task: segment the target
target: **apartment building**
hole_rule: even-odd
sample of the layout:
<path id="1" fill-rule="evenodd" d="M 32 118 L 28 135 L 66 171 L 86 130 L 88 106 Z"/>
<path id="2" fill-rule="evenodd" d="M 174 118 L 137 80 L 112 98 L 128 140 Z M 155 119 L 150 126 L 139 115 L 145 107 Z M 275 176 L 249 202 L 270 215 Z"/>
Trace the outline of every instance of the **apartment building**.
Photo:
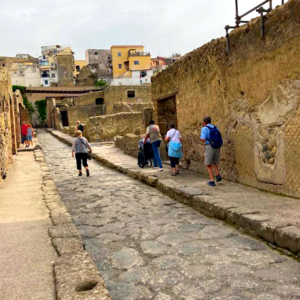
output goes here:
<path id="1" fill-rule="evenodd" d="M 129 45 L 123 46 L 119 45 L 111 46 L 111 52 L 112 62 L 111 60 L 113 78 L 112 85 L 135 85 L 151 83 L 151 77 L 153 74 L 153 70 L 151 70 L 151 56 L 149 52 L 144 52 L 144 46 L 140 45 Z"/>

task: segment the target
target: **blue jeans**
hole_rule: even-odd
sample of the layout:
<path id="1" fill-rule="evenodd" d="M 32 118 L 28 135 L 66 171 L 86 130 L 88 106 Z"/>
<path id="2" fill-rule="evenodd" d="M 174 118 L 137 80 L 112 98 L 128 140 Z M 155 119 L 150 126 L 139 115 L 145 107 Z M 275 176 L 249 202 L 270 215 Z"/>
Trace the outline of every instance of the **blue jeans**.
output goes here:
<path id="1" fill-rule="evenodd" d="M 153 157 L 154 167 L 160 166 L 159 167 L 159 168 L 163 168 L 160 156 L 159 149 L 161 142 L 160 140 L 154 142 L 150 145 L 152 145 L 153 153 Z"/>

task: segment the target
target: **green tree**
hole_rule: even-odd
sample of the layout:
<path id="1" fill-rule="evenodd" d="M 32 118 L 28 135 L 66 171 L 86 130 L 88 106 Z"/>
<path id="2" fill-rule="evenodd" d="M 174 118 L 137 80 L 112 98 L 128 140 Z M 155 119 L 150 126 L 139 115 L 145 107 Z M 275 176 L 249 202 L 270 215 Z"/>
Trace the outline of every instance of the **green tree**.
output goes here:
<path id="1" fill-rule="evenodd" d="M 45 120 L 47 116 L 46 111 L 46 100 L 42 99 L 44 100 L 39 100 L 35 102 L 35 105 L 39 114 L 40 118 L 42 121 L 43 123 L 44 121 Z"/>

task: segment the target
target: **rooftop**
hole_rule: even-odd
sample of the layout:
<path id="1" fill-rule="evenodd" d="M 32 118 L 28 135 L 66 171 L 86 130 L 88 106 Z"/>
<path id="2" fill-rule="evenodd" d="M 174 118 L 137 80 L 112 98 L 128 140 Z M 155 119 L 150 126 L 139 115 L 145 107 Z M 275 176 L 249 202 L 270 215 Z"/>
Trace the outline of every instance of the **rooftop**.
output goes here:
<path id="1" fill-rule="evenodd" d="M 141 47 L 145 47 L 142 45 L 115 45 L 111 46 L 111 50 L 113 48 L 130 48 Z"/>

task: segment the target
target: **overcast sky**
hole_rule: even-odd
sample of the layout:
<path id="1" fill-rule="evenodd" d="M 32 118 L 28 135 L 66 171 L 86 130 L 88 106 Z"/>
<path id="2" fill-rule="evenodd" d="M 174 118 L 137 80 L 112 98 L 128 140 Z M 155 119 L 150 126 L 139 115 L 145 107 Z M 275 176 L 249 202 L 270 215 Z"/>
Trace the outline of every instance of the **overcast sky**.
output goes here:
<path id="1" fill-rule="evenodd" d="M 234 25 L 235 11 L 235 0 L 105 0 L 53 0 L 49 1 L 35 0 L 0 0 L 0 56 L 14 56 L 18 53 L 26 53 L 36 56 L 40 55 L 40 47 L 46 45 L 70 45 L 75 53 L 75 59 L 84 59 L 84 51 L 89 48 L 102 49 L 109 49 L 111 45 L 134 44 L 143 44 L 146 51 L 151 52 L 152 56 L 168 56 L 176 52 L 182 55 L 214 39 L 225 35 L 224 25 Z M 239 6 L 241 15 L 264 0 L 239 0 Z M 275 5 L 280 4 L 282 0 L 273 0 Z M 257 13 L 251 16 L 256 17 Z"/>

